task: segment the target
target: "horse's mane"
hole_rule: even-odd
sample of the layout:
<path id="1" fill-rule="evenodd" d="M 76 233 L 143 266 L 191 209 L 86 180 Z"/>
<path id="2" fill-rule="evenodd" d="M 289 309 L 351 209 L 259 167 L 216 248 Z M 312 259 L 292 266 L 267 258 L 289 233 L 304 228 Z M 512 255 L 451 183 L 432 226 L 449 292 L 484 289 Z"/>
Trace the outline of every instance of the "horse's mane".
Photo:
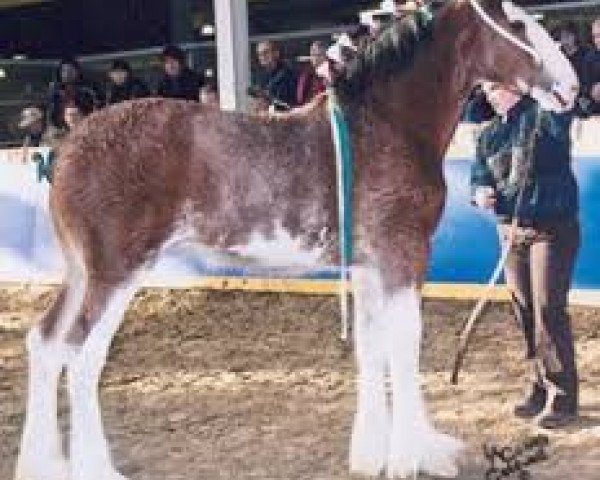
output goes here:
<path id="1" fill-rule="evenodd" d="M 433 20 L 424 16 L 421 12 L 415 12 L 394 21 L 382 31 L 380 35 L 375 39 L 346 66 L 345 72 L 334 84 L 335 89 L 341 101 L 351 101 L 362 95 L 368 88 L 373 80 L 387 77 L 407 71 L 413 63 L 417 53 L 432 37 L 433 27 Z"/>

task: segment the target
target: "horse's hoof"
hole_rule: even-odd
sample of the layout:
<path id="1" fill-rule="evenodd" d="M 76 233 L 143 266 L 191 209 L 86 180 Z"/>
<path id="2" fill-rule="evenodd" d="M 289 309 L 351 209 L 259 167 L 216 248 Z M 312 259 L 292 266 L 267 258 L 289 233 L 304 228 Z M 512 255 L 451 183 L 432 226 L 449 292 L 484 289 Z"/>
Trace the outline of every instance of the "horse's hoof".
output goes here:
<path id="1" fill-rule="evenodd" d="M 67 460 L 63 457 L 45 460 L 40 458 L 27 461 L 20 459 L 18 461 L 14 480 L 70 480 Z"/>
<path id="2" fill-rule="evenodd" d="M 72 475 L 72 480 L 129 480 L 128 478 L 120 473 L 114 469 L 108 469 L 100 473 L 96 472 L 77 472 Z"/>
<path id="3" fill-rule="evenodd" d="M 384 468 L 387 457 L 389 438 L 389 423 L 387 415 L 378 422 L 373 418 L 361 420 L 357 419 L 353 430 L 350 449 L 350 469 L 352 472 L 369 476 L 378 476 Z"/>
<path id="4" fill-rule="evenodd" d="M 420 441 L 416 438 L 410 439 L 403 439 L 403 443 L 393 443 L 394 447 L 390 452 L 387 465 L 387 478 L 412 478 L 420 472 L 437 477 L 454 478 L 458 476 L 457 456 L 462 448 L 461 442 L 449 436 L 436 432 L 429 432 Z"/>

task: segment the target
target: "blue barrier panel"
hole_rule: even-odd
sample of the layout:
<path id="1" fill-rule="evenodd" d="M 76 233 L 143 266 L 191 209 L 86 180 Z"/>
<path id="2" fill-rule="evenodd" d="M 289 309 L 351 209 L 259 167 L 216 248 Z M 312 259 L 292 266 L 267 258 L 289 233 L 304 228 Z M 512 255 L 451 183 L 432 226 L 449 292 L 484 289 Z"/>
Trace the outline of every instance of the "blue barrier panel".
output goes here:
<path id="1" fill-rule="evenodd" d="M 445 171 L 448 187 L 448 197 L 445 211 L 442 221 L 434 238 L 432 260 L 428 280 L 437 282 L 480 283 L 487 282 L 498 259 L 499 251 L 494 218 L 491 214 L 483 212 L 469 204 L 470 189 L 469 185 L 470 159 L 446 161 Z M 579 253 L 574 280 L 574 288 L 600 288 L 600 250 L 599 246 L 600 232 L 600 158 L 578 158 L 574 164 L 580 190 L 582 237 L 582 245 Z"/>
<path id="2" fill-rule="evenodd" d="M 62 261 L 54 239 L 47 205 L 49 188 L 47 181 L 38 178 L 38 168 L 34 162 L 25 162 L 17 159 L 0 159 L 0 243 L 0 281 L 35 281 L 39 279 L 59 277 Z M 445 162 L 445 173 L 448 186 L 448 198 L 442 221 L 434 237 L 432 261 L 428 277 L 428 281 L 448 283 L 483 283 L 487 281 L 498 258 L 498 247 L 493 216 L 478 210 L 469 203 L 469 179 L 470 159 L 452 159 Z M 576 159 L 575 168 L 580 187 L 582 235 L 582 247 L 579 254 L 574 283 L 575 288 L 600 289 L 600 249 L 597 242 L 600 237 L 600 157 L 581 157 Z M 169 253 L 153 270 L 152 276 L 167 285 L 181 277 L 207 276 L 224 277 L 281 277 L 276 270 L 256 270 L 252 272 L 240 267 L 226 268 L 208 265 L 191 250 L 178 250 Z M 301 278 L 314 279 L 338 279 L 338 273 L 334 270 L 306 273 Z"/>

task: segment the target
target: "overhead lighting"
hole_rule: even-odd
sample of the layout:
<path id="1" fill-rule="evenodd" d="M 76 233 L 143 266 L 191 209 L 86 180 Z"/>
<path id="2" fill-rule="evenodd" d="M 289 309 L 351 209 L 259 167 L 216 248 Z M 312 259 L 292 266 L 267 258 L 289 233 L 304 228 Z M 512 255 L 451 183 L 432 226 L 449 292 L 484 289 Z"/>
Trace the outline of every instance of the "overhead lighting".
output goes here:
<path id="1" fill-rule="evenodd" d="M 0 9 L 9 8 L 15 8 L 42 3 L 48 2 L 53 0 L 0 0 Z"/>
<path id="2" fill-rule="evenodd" d="M 0 68 L 0 80 L 5 79 L 7 75 L 6 74 L 6 70 L 4 68 Z"/>
<path id="3" fill-rule="evenodd" d="M 27 56 L 23 54 L 16 54 L 13 56 L 13 60 L 22 61 L 27 59 Z"/>
<path id="4" fill-rule="evenodd" d="M 214 25 L 208 24 L 202 25 L 201 32 L 203 36 L 213 36 L 215 33 L 215 29 Z"/>

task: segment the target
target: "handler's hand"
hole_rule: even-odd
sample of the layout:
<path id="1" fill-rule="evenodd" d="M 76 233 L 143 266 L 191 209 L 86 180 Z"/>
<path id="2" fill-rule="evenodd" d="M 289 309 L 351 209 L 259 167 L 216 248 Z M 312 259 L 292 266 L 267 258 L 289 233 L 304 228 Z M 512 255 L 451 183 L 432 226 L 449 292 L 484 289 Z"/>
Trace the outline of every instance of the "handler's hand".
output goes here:
<path id="1" fill-rule="evenodd" d="M 496 204 L 496 196 L 495 192 L 493 188 L 488 186 L 484 186 L 482 187 L 477 187 L 474 194 L 474 201 L 476 205 L 480 208 L 485 209 L 492 209 Z"/>
<path id="2" fill-rule="evenodd" d="M 596 83 L 592 88 L 591 91 L 591 95 L 593 99 L 597 102 L 600 102 L 600 83 Z"/>

